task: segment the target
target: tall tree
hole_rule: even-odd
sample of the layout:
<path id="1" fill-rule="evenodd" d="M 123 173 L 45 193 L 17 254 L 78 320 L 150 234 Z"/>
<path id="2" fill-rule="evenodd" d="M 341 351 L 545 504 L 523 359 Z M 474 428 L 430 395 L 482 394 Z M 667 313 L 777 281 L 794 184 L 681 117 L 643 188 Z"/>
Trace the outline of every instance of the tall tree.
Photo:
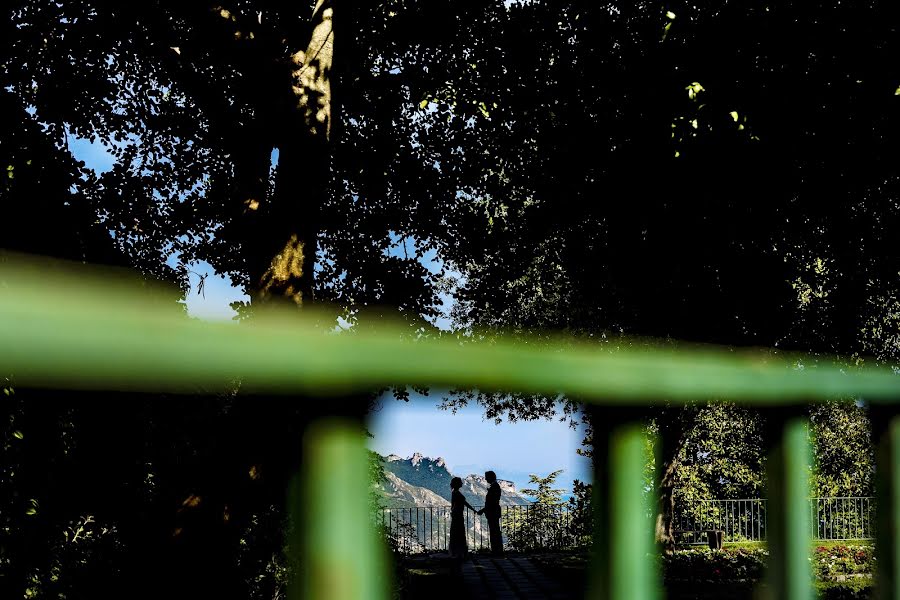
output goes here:
<path id="1" fill-rule="evenodd" d="M 446 243 L 451 262 L 463 275 L 456 315 L 464 328 L 500 327 L 522 332 L 554 328 L 587 335 L 614 346 L 620 333 L 739 346 L 763 346 L 851 356 L 866 350 L 861 333 L 867 318 L 879 322 L 875 298 L 893 298 L 898 264 L 884 226 L 897 223 L 895 153 L 888 141 L 897 129 L 896 69 L 879 69 L 898 53 L 883 3 L 854 7 L 714 3 L 633 5 L 569 2 L 518 5 L 490 31 L 491 52 L 467 54 L 444 88 L 425 96 L 429 103 L 465 107 L 470 81 L 487 72 L 476 93 L 486 108 L 459 130 L 441 124 L 441 109 L 422 116 L 429 140 L 440 140 L 442 171 L 462 198 L 454 219 L 469 233 Z M 667 410 L 663 441 L 663 473 L 672 472 L 689 420 L 677 410 Z M 520 408 L 515 396 L 481 395 L 491 414 Z M 663 486 L 662 511 L 672 500 Z M 464 47 L 480 48 L 474 39 Z"/>
<path id="2" fill-rule="evenodd" d="M 392 117 L 404 113 L 407 87 L 391 73 L 384 32 L 392 15 L 381 6 L 336 15 L 330 1 L 309 5 L 281 2 L 182 3 L 165 0 L 130 6 L 99 0 L 73 4 L 23 0 L 5 4 L 0 79 L 4 108 L 19 118 L 7 121 L 0 140 L 7 175 L 2 196 L 7 246 L 95 262 L 105 255 L 72 248 L 89 234 L 121 264 L 131 264 L 151 276 L 185 283 L 186 270 L 167 266 L 173 252 L 184 265 L 203 258 L 244 288 L 255 304 L 307 304 L 316 296 L 339 303 L 337 312 L 353 323 L 362 309 L 377 304 L 404 315 L 421 332 L 431 328 L 427 319 L 437 313 L 436 276 L 419 262 L 428 245 L 419 242 L 400 258 L 409 238 L 425 241 L 440 212 L 429 205 L 419 210 L 410 204 L 420 176 L 430 170 L 411 152 L 413 137 L 390 129 Z M 47 543 L 75 517 L 103 518 L 104 538 L 121 540 L 129 551 L 110 558 L 121 568 L 108 569 L 112 581 L 147 580 L 136 592 L 153 596 L 179 578 L 182 583 L 165 594 L 243 597 L 260 583 L 259 567 L 271 584 L 270 561 L 278 562 L 283 540 L 286 479 L 295 468 L 305 407 L 231 395 L 199 404 L 196 412 L 184 404 L 130 403 L 123 409 L 81 407 L 82 398 L 55 394 L 62 417 L 45 402 L 10 403 L 10 445 L 22 431 L 28 451 L 14 456 L 10 471 L 37 474 L 44 459 L 61 464 L 59 478 L 103 460 L 104 443 L 146 440 L 121 452 L 115 478 L 91 478 L 92 491 L 58 512 L 60 490 L 35 485 L 32 498 L 42 510 L 13 520 L 11 531 L 42 553 L 14 554 L 11 596 L 28 594 L 89 593 L 67 577 L 50 581 L 59 566 L 57 546 Z M 133 481 L 129 490 L 145 492 L 147 505 L 134 513 L 99 510 L 98 499 L 117 493 L 116 480 Z M 112 155 L 113 167 L 99 174 L 73 160 L 71 145 L 89 141 Z M 60 428 L 69 431 L 77 452 L 38 442 Z M 335 51 L 332 23 L 338 17 L 346 28 L 343 50 Z M 388 184 L 395 177 L 410 182 L 398 195 Z M 30 530 L 22 519 L 37 515 L 44 527 Z M 47 398 L 20 389 L 18 398 Z M 331 162 L 335 152 L 343 156 L 340 169 Z"/>

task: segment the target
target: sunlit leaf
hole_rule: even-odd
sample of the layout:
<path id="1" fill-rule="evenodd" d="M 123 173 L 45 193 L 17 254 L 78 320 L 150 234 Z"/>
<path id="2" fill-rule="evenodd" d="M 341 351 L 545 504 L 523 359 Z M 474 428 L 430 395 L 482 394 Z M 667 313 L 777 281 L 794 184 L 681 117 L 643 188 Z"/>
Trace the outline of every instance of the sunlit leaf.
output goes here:
<path id="1" fill-rule="evenodd" d="M 700 92 L 705 91 L 705 88 L 698 82 L 693 82 L 684 88 L 687 90 L 690 99 L 694 100 Z"/>

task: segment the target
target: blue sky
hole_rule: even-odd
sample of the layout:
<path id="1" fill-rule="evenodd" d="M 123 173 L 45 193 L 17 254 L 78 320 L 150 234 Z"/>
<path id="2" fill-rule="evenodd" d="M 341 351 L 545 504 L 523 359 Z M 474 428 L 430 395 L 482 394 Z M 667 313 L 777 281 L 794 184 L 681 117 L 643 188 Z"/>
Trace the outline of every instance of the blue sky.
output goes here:
<path id="1" fill-rule="evenodd" d="M 557 420 L 494 424 L 493 420 L 483 420 L 483 408 L 475 405 L 469 406 L 454 414 L 437 408 L 441 394 L 433 391 L 427 398 L 413 393 L 408 404 L 388 396 L 382 398 L 379 409 L 370 416 L 369 429 L 374 436 L 369 445 L 371 449 L 383 455 L 394 453 L 406 458 L 416 452 L 435 458 L 443 456 L 451 473 L 462 476 L 494 469 L 499 478 L 513 480 L 519 490 L 528 483 L 528 474 L 534 473 L 543 476 L 555 470 L 565 469 L 558 479 L 559 487 L 570 490 L 573 478 L 590 481 L 591 461 L 576 454 L 583 438 L 583 428 L 575 430 Z"/>
<path id="2" fill-rule="evenodd" d="M 67 138 L 67 142 L 71 152 L 77 159 L 85 162 L 87 167 L 94 170 L 98 174 L 111 170 L 114 164 L 115 160 L 114 156 L 98 141 L 94 142 L 83 138 L 76 137 L 70 134 Z"/>
<path id="3" fill-rule="evenodd" d="M 194 317 L 207 320 L 222 320 L 231 321 L 236 312 L 229 306 L 232 302 L 242 300 L 250 300 L 242 290 L 234 286 L 230 278 L 224 275 L 217 274 L 209 263 L 202 262 L 188 264 L 191 289 L 186 295 L 184 300 L 189 314 Z M 178 262 L 178 255 L 174 254 L 166 262 L 174 268 Z M 202 294 L 199 285 L 202 277 L 204 282 Z"/>
<path id="4" fill-rule="evenodd" d="M 228 277 L 216 274 L 212 267 L 207 263 L 201 262 L 190 265 L 191 292 L 185 296 L 185 301 L 189 314 L 194 317 L 209 320 L 231 320 L 236 313 L 230 307 L 231 302 L 250 299 L 242 291 L 234 286 Z M 201 275 L 205 275 L 204 294 L 198 294 L 198 285 Z"/>
<path id="5" fill-rule="evenodd" d="M 376 435 L 369 446 L 383 455 L 393 453 L 406 457 L 418 452 L 434 458 L 443 457 L 454 474 L 463 475 L 493 470 L 502 478 L 514 481 L 519 489 L 527 484 L 529 474 L 545 475 L 557 469 L 565 469 L 559 479 L 562 488 L 570 489 L 572 479 L 590 480 L 590 461 L 575 454 L 583 437 L 583 430 L 574 430 L 560 421 L 540 421 L 496 424 L 483 420 L 481 407 L 470 406 L 455 414 L 435 408 L 441 397 L 436 393 L 428 398 L 411 393 L 411 402 L 405 403 L 389 398 L 382 401 L 380 409 L 371 416 L 369 428 Z M 247 298 L 228 278 L 217 274 L 208 263 L 189 264 L 192 289 L 185 299 L 190 314 L 195 317 L 213 320 L 230 320 L 234 313 L 228 303 Z M 115 159 L 101 143 L 69 136 L 68 143 L 73 155 L 98 173 L 110 170 Z M 395 245 L 390 252 L 398 255 L 415 252 L 412 242 L 393 235 Z M 423 257 L 431 269 L 439 270 L 433 250 Z M 196 293 L 201 274 L 205 276 L 204 295 Z M 445 315 L 435 323 L 442 328 L 448 328 L 450 324 Z M 445 296 L 445 311 L 449 311 L 449 297 Z M 178 257 L 173 255 L 168 262 L 174 266 Z"/>

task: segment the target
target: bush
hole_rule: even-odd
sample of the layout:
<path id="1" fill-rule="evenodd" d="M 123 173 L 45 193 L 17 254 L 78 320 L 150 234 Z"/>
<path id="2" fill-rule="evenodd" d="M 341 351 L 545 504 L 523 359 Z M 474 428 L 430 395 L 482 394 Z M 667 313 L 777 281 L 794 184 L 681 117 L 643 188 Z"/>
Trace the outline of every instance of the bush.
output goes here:
<path id="1" fill-rule="evenodd" d="M 817 582 L 817 595 L 820 600 L 868 600 L 873 597 L 874 590 L 874 586 L 871 579 L 852 579 L 845 582 Z"/>
<path id="2" fill-rule="evenodd" d="M 718 551 L 703 548 L 680 551 L 670 556 L 663 557 L 663 570 L 666 580 L 727 581 L 756 581 L 760 579 L 769 553 L 765 548 L 728 548 Z M 813 573 L 819 582 L 853 582 L 856 578 L 867 583 L 875 570 L 874 546 L 859 546 L 837 545 L 832 547 L 820 546 L 816 548 L 811 559 Z"/>
<path id="3" fill-rule="evenodd" d="M 568 508 L 570 520 L 567 526 L 567 532 L 574 547 L 591 547 L 593 540 L 593 521 L 591 508 L 592 486 L 575 479 L 573 483 L 573 490 L 568 502 Z"/>
<path id="4" fill-rule="evenodd" d="M 666 581 L 688 580 L 698 582 L 706 581 L 755 582 L 761 578 L 768 551 L 762 548 L 727 548 L 722 550 L 696 549 L 684 550 L 663 557 L 663 571 Z"/>
<path id="5" fill-rule="evenodd" d="M 839 545 L 830 547 L 818 546 L 815 550 L 813 561 L 813 566 L 817 579 L 825 580 L 848 575 L 871 574 L 875 571 L 874 546 L 858 546 Z"/>

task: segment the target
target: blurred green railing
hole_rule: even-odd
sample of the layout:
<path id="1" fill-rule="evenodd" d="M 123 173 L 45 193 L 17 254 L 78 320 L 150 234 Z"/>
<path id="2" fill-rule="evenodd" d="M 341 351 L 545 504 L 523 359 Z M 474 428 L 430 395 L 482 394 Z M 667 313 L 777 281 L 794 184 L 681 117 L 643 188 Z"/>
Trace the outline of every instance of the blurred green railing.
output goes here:
<path id="1" fill-rule="evenodd" d="M 159 290 L 121 274 L 0 255 L 0 369 L 13 374 L 19 385 L 66 388 L 189 392 L 221 390 L 240 379 L 242 390 L 279 394 L 334 396 L 398 384 L 470 387 L 571 395 L 588 403 L 595 416 L 595 525 L 598 529 L 589 597 L 640 600 L 660 598 L 659 574 L 654 569 L 652 531 L 642 477 L 644 458 L 642 422 L 645 406 L 713 399 L 728 399 L 765 407 L 769 410 L 768 509 L 770 564 L 764 596 L 782 599 L 812 599 L 807 471 L 809 455 L 804 406 L 833 397 L 863 398 L 871 404 L 878 443 L 878 584 L 881 599 L 900 600 L 900 447 L 900 380 L 892 368 L 854 367 L 810 357 L 721 348 L 653 346 L 645 342 L 607 344 L 563 338 L 525 340 L 496 337 L 461 340 L 451 337 L 412 340 L 408 327 L 387 324 L 338 335 L 322 327 L 315 314 L 271 313 L 246 326 L 193 321 L 174 309 L 172 291 Z M 388 559 L 368 524 L 366 457 L 359 422 L 349 417 L 317 417 L 306 436 L 302 480 L 304 566 L 296 590 L 306 598 L 389 599 Z"/>

